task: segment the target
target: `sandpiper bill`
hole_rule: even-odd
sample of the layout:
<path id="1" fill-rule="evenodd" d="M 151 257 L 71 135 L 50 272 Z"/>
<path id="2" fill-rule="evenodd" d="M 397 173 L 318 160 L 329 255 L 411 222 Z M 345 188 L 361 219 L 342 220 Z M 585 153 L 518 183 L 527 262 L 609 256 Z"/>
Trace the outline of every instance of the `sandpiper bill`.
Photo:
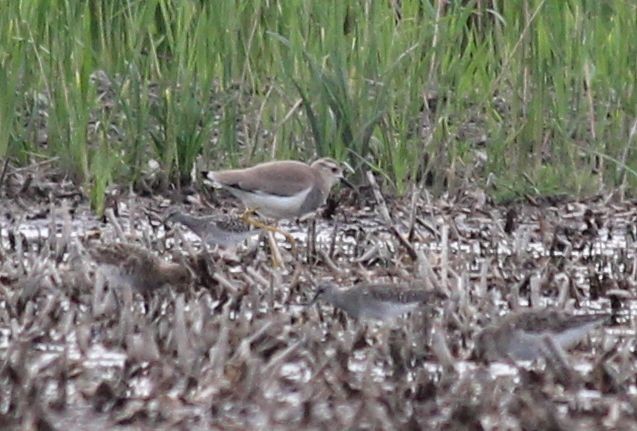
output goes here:
<path id="1" fill-rule="evenodd" d="M 169 222 L 174 222 L 179 223 L 187 227 L 201 239 L 205 243 L 212 246 L 232 247 L 259 233 L 261 229 L 252 229 L 252 227 L 239 218 L 228 215 L 217 215 L 201 217 L 193 216 L 182 212 L 178 210 L 174 210 L 169 213 L 164 220 L 164 223 Z"/>
<path id="2" fill-rule="evenodd" d="M 547 347 L 548 338 L 559 348 L 567 350 L 575 346 L 592 330 L 600 326 L 609 319 L 610 315 L 605 313 L 573 315 L 561 310 L 547 308 L 536 310 L 526 310 L 513 313 L 504 317 L 495 323 L 487 327 L 478 334 L 475 343 L 475 353 L 478 358 L 490 361 L 508 358 L 515 360 L 531 360 L 548 356 Z"/>
<path id="3" fill-rule="evenodd" d="M 108 280 L 117 284 L 127 284 L 141 293 L 145 294 L 164 285 L 183 286 L 191 282 L 192 274 L 188 268 L 183 265 L 166 261 L 143 248 L 135 245 L 122 243 L 115 243 L 95 247 L 90 250 L 90 254 Z"/>
<path id="4" fill-rule="evenodd" d="M 390 320 L 419 308 L 429 301 L 444 296 L 438 292 L 426 290 L 405 284 L 381 283 L 370 284 L 366 283 L 358 284 L 348 288 L 340 288 L 331 282 L 324 282 L 319 285 L 313 298 L 307 305 L 313 305 L 317 300 L 321 299 L 344 311 L 353 318 L 360 319 Z"/>

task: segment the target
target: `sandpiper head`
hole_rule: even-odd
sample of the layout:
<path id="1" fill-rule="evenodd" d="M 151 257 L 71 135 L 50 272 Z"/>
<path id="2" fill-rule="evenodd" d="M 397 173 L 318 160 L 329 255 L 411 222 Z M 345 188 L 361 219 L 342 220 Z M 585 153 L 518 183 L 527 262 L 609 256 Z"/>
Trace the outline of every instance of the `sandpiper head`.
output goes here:
<path id="1" fill-rule="evenodd" d="M 343 168 L 340 163 L 330 158 L 322 158 L 315 161 L 310 166 L 315 169 L 319 172 L 321 176 L 326 182 L 330 188 L 340 181 L 344 179 Z"/>
<path id="2" fill-rule="evenodd" d="M 164 217 L 163 222 L 165 224 L 168 222 L 172 222 L 178 219 L 181 214 L 181 212 L 180 211 L 175 209 L 168 212 L 166 216 Z"/>
<path id="3" fill-rule="evenodd" d="M 194 275 L 190 269 L 185 266 L 176 264 L 169 269 L 171 270 L 166 273 L 167 280 L 170 284 L 179 285 L 188 285 L 194 279 Z"/>
<path id="4" fill-rule="evenodd" d="M 310 306 L 317 302 L 320 298 L 331 294 L 336 287 L 334 283 L 330 282 L 321 282 L 317 287 L 315 294 L 311 301 L 306 305 Z"/>

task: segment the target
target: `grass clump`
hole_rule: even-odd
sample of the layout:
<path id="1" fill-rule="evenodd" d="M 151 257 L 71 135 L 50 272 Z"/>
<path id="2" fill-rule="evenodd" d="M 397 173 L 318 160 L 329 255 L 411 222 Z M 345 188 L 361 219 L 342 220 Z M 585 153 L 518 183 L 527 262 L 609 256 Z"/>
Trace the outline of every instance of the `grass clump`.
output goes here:
<path id="1" fill-rule="evenodd" d="M 579 0 L 552 2 L 541 0 L 461 2 L 405 0 L 401 2 L 322 2 L 232 1 L 208 2 L 164 0 L 137 2 L 17 0 L 6 4 L 0 22 L 0 117 L 3 133 L 0 139 L 0 155 L 28 163 L 32 157 L 55 157 L 69 175 L 89 189 L 95 207 L 110 182 L 147 183 L 148 163 L 158 163 L 161 173 L 155 185 L 161 188 L 187 183 L 198 156 L 207 165 L 245 165 L 273 158 L 310 158 L 328 155 L 380 172 L 391 189 L 402 193 L 415 183 L 428 185 L 438 192 L 495 177 L 500 190 L 523 189 L 530 178 L 536 193 L 590 193 L 619 186 L 633 194 L 637 179 L 631 166 L 637 166 L 634 134 L 637 102 L 634 60 L 637 56 L 637 4 L 628 1 L 606 2 Z"/>

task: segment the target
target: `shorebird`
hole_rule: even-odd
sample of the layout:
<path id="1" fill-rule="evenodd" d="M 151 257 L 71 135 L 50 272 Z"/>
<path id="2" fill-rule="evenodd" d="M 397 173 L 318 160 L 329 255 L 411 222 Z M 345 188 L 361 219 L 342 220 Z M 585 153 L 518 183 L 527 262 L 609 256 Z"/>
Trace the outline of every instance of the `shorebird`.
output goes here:
<path id="1" fill-rule="evenodd" d="M 443 296 L 438 292 L 425 290 L 403 284 L 381 283 L 371 284 L 363 283 L 347 288 L 338 288 L 333 282 L 324 282 L 319 285 L 313 298 L 307 305 L 313 305 L 317 300 L 322 299 L 339 308 L 355 319 L 366 319 L 389 320 L 420 308 L 427 302 Z"/>
<path id="2" fill-rule="evenodd" d="M 296 242 L 290 234 L 277 228 L 253 219 L 250 214 L 255 212 L 267 218 L 277 220 L 300 217 L 315 211 L 324 204 L 331 189 L 337 182 L 342 181 L 348 186 L 353 187 L 343 176 L 343 167 L 332 158 L 320 158 L 309 165 L 303 162 L 287 160 L 262 163 L 249 168 L 203 172 L 204 176 L 214 185 L 225 189 L 241 200 L 247 210 L 241 217 L 246 223 L 270 232 L 277 232 L 285 236 L 292 247 L 292 252 L 296 256 Z M 277 248 L 275 241 L 270 237 L 271 247 Z M 279 254 L 277 249 L 275 255 Z"/>
<path id="3" fill-rule="evenodd" d="M 548 355 L 547 348 L 547 342 L 549 338 L 559 348 L 567 350 L 575 346 L 592 330 L 600 326 L 611 316 L 603 313 L 593 314 L 572 315 L 561 310 L 547 308 L 545 309 L 520 311 L 506 316 L 483 330 L 478 334 L 475 344 L 475 355 L 479 358 L 489 361 L 506 358 L 517 360 L 532 360 Z"/>
<path id="4" fill-rule="evenodd" d="M 227 190 L 242 201 L 246 208 L 251 209 L 265 217 L 277 220 L 300 217 L 314 211 L 324 204 L 332 187 L 339 181 L 345 181 L 342 166 L 332 158 L 321 158 L 309 165 L 298 161 L 275 161 L 263 163 L 249 168 L 205 172 L 205 176 L 214 184 Z"/>
<path id="5" fill-rule="evenodd" d="M 217 245 L 223 247 L 232 247 L 259 233 L 261 229 L 252 229 L 251 226 L 239 218 L 226 215 L 217 215 L 213 216 L 197 217 L 186 214 L 178 210 L 169 213 L 167 217 L 164 219 L 164 223 L 171 221 L 179 223 L 187 227 L 193 232 L 205 243 L 209 245 Z"/>
<path id="6" fill-rule="evenodd" d="M 183 265 L 166 261 L 154 255 L 145 249 L 136 245 L 121 243 L 113 243 L 92 248 L 89 253 L 108 279 L 116 283 L 127 284 L 144 294 L 156 289 L 166 284 L 175 286 L 186 285 L 192 280 L 192 274 L 188 268 Z"/>

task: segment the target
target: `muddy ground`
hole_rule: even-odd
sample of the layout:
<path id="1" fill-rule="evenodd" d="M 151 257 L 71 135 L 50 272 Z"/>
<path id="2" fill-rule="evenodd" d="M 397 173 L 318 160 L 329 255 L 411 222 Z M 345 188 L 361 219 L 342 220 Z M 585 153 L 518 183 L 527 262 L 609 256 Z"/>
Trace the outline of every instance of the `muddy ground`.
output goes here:
<path id="1" fill-rule="evenodd" d="M 82 194 L 69 183 L 40 180 L 24 186 L 18 174 L 7 180 L 1 193 L 0 282 L 0 429 L 111 429 L 527 429 L 637 429 L 637 372 L 634 306 L 637 266 L 635 250 L 637 203 L 603 196 L 580 202 L 566 198 L 530 199 L 507 205 L 493 205 L 480 190 L 433 200 L 425 191 L 381 203 L 368 188 L 357 194 L 339 189 L 317 219 L 314 236 L 308 222 L 282 224 L 298 238 L 299 255 L 294 258 L 283 238 L 277 236 L 285 262 L 282 268 L 273 267 L 264 237 L 235 249 L 203 251 L 196 237 L 181 229 L 162 225 L 161 218 L 169 208 L 179 207 L 191 213 L 238 212 L 237 203 L 222 194 L 196 193 L 146 197 L 124 193 L 109 195 L 107 217 L 95 218 Z M 514 308 L 553 305 L 577 312 L 612 311 L 614 320 L 569 353 L 569 364 L 576 372 L 569 378 L 547 360 L 528 364 L 482 363 L 472 358 L 474 335 L 489 322 Z M 312 296 L 313 282 L 329 278 L 345 286 L 361 281 L 408 281 L 448 291 L 449 299 L 387 325 L 354 321 L 328 305 L 302 306 Z M 198 276 L 194 285 L 184 290 L 160 288 L 148 298 L 136 295 L 131 306 L 124 306 L 117 289 L 96 287 L 95 266 L 85 252 L 92 245 L 121 241 L 139 243 L 165 258 L 187 263 Z M 558 280 L 566 280 L 568 288 L 560 290 Z"/>

